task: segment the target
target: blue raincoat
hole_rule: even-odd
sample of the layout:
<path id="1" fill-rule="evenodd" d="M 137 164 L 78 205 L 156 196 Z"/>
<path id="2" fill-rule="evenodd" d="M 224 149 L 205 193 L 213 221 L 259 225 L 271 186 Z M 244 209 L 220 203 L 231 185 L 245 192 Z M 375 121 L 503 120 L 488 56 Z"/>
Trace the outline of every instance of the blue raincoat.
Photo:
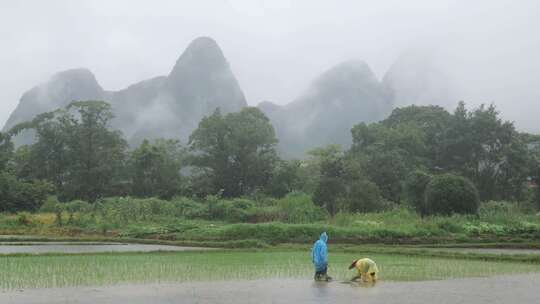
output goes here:
<path id="1" fill-rule="evenodd" d="M 320 236 L 320 240 L 316 241 L 312 250 L 312 260 L 314 265 L 316 269 L 316 271 L 321 271 L 327 268 L 328 262 L 328 252 L 327 245 L 328 237 L 325 231 Z"/>

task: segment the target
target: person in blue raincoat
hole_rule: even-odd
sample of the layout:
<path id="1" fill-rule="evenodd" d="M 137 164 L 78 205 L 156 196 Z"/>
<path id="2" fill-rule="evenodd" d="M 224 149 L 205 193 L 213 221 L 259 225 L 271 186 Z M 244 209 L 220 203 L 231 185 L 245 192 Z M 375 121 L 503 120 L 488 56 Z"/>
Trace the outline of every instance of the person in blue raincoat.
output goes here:
<path id="1" fill-rule="evenodd" d="M 317 281 L 330 281 L 331 277 L 327 275 L 328 261 L 328 248 L 327 246 L 328 236 L 326 232 L 324 232 L 320 235 L 320 239 L 316 241 L 313 247 L 312 252 L 312 261 L 314 265 L 315 269 L 315 274 L 314 279 Z"/>

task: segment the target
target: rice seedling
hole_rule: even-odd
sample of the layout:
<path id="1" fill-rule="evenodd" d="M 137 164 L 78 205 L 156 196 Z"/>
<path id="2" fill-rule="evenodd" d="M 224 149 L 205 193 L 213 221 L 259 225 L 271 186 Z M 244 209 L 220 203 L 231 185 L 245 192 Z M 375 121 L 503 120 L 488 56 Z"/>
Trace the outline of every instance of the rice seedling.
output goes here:
<path id="1" fill-rule="evenodd" d="M 74 255 L 12 256 L 0 256 L 0 289 L 4 290 L 30 288 L 48 288 L 55 287 L 109 285 L 124 283 L 148 283 L 228 280 L 244 280 L 268 278 L 296 278 L 311 279 L 313 274 L 310 253 L 306 251 L 211 251 L 206 252 L 115 253 Z M 415 280 L 432 280 L 467 277 L 474 277 L 535 272 L 540 272 L 540 264 L 519 263 L 507 261 L 489 261 L 413 256 L 390 254 L 371 254 L 370 256 L 379 264 L 382 280 L 410 281 Z M 331 253 L 330 258 L 329 273 L 338 280 L 346 280 L 354 274 L 346 269 L 350 261 L 361 256 L 353 253 Z"/>

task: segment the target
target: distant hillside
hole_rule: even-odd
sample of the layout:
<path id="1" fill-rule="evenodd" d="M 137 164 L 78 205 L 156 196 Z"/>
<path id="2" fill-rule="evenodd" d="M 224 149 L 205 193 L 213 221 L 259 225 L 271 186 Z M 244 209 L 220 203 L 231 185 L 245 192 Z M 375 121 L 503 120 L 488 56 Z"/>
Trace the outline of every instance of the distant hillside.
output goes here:
<path id="1" fill-rule="evenodd" d="M 247 105 L 244 95 L 221 50 L 215 41 L 205 36 L 194 40 L 179 58 L 169 75 L 155 78 L 138 83 L 116 92 L 104 91 L 100 86 L 91 72 L 85 69 L 70 70 L 56 74 L 47 82 L 24 93 L 16 109 L 11 115 L 4 128 L 5 131 L 18 123 L 32 119 L 35 115 L 62 107 L 74 100 L 89 100 L 94 99 L 105 100 L 111 104 L 116 117 L 113 121 L 113 126 L 123 131 L 130 143 L 136 144 L 144 138 L 153 138 L 164 137 L 186 139 L 195 128 L 202 117 L 209 114 L 218 107 L 225 113 L 239 110 Z M 17 144 L 32 142 L 32 135 L 27 133 L 14 138 Z"/>
<path id="2" fill-rule="evenodd" d="M 399 107 L 408 106 L 413 104 L 418 105 L 437 105 L 445 107 L 450 110 L 454 108 L 457 104 L 456 90 L 455 85 L 449 76 L 442 67 L 438 66 L 434 58 L 429 53 L 418 51 L 409 51 L 402 54 L 389 69 L 382 79 L 383 85 L 392 91 L 394 106 Z"/>
<path id="3" fill-rule="evenodd" d="M 307 151 L 316 147 L 333 143 L 348 146 L 351 141 L 350 129 L 359 122 L 372 122 L 380 120 L 390 113 L 392 106 L 391 93 L 377 79 L 366 63 L 359 61 L 347 61 L 336 66 L 327 71 L 317 78 L 303 95 L 289 104 L 281 107 L 268 102 L 261 103 L 259 107 L 271 120 L 275 127 L 280 141 L 279 148 L 283 155 L 289 157 L 300 157 Z"/>
<path id="4" fill-rule="evenodd" d="M 56 74 L 48 81 L 35 87 L 23 94 L 17 107 L 4 127 L 4 131 L 18 123 L 31 120 L 35 115 L 62 107 L 74 100 L 104 100 L 111 103 L 115 116 L 111 126 L 121 130 L 132 145 L 136 145 L 146 138 L 176 138 L 186 141 L 201 119 L 219 107 L 223 113 L 238 111 L 247 105 L 244 95 L 229 65 L 217 43 L 212 38 L 202 37 L 194 40 L 181 55 L 169 74 L 142 81 L 119 91 L 104 91 L 91 72 L 85 69 L 73 69 Z M 266 101 L 257 106 L 270 118 L 279 138 L 279 149 L 283 157 L 303 157 L 306 152 L 313 148 L 330 144 L 339 144 L 347 148 L 351 142 L 350 129 L 359 122 L 374 122 L 382 119 L 391 112 L 393 107 L 414 104 L 433 104 L 445 106 L 454 101 L 448 78 L 427 56 L 409 52 L 398 58 L 380 82 L 367 64 L 361 61 L 346 61 L 321 74 L 300 97 L 283 106 Z M 15 137 L 16 144 L 31 143 L 34 137 L 30 131 Z"/>

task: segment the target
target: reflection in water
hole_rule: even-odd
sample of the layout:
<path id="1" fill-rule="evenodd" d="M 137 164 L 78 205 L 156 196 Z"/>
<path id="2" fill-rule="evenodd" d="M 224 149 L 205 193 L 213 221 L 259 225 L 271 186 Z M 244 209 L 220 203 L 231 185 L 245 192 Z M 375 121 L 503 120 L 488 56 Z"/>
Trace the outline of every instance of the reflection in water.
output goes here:
<path id="1" fill-rule="evenodd" d="M 312 285 L 312 289 L 314 298 L 321 299 L 327 299 L 328 297 L 328 290 L 329 284 L 332 284 L 332 282 L 317 281 L 313 281 Z"/>
<path id="2" fill-rule="evenodd" d="M 312 287 L 312 295 L 314 299 L 318 299 L 322 303 L 329 303 L 328 300 L 335 300 L 336 294 L 336 287 L 340 287 L 337 285 L 348 285 L 353 289 L 357 289 L 358 296 L 362 296 L 362 289 L 370 289 L 376 286 L 376 282 L 349 281 L 334 282 L 313 281 L 311 285 Z M 374 291 L 369 293 L 371 294 L 375 293 Z"/>
<path id="3" fill-rule="evenodd" d="M 26 290 L 0 293 L 0 303 L 19 304 L 54 304 L 58 303 L 87 304 L 103 303 L 108 304 L 126 303 L 133 304 L 213 303 L 238 304 L 290 304 L 315 304 L 328 303 L 351 304 L 421 304 L 444 303 L 488 303 L 492 304 L 523 303 L 540 303 L 540 295 L 537 291 L 540 274 L 502 276 L 490 278 L 478 278 L 413 282 L 395 282 L 381 281 L 376 284 L 342 284 L 338 282 L 315 282 L 311 280 L 285 279 L 270 279 L 246 281 L 198 282 L 171 284 L 132 285 L 128 284 L 105 287 L 92 287 Z"/>
<path id="4" fill-rule="evenodd" d="M 351 286 L 352 287 L 371 288 L 376 286 L 377 282 L 371 282 L 353 281 L 344 281 L 339 283 L 344 284 L 346 284 Z"/>

